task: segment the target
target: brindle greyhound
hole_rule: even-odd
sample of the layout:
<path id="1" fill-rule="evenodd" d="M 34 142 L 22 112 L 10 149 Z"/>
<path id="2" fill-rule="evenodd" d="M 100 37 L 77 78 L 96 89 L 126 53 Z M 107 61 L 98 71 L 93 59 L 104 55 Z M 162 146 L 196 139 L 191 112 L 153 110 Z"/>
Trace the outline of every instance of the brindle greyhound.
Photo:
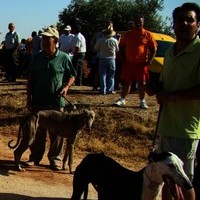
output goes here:
<path id="1" fill-rule="evenodd" d="M 80 113 L 63 113 L 59 111 L 51 110 L 42 110 L 30 116 L 20 124 L 19 128 L 18 137 L 17 143 L 13 146 L 11 146 L 12 140 L 7 144 L 12 149 L 16 148 L 14 152 L 15 162 L 17 170 L 22 171 L 26 171 L 20 164 L 20 160 L 22 155 L 34 141 L 38 127 L 42 127 L 50 130 L 51 134 L 55 133 L 56 134 L 65 138 L 67 138 L 67 146 L 64 157 L 63 162 L 63 169 L 66 169 L 66 162 L 68 158 L 69 172 L 72 173 L 73 158 L 74 146 L 75 141 L 78 134 L 86 125 L 90 130 L 93 123 L 95 116 L 94 111 L 89 110 L 85 110 Z M 21 138 L 22 135 L 22 140 Z"/>

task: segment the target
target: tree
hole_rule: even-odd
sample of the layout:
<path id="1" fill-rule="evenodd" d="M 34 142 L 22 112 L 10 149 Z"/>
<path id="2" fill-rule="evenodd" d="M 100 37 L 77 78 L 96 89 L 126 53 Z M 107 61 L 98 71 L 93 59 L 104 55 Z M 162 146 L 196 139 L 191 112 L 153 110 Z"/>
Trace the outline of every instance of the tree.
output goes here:
<path id="1" fill-rule="evenodd" d="M 163 32 L 167 30 L 169 33 L 170 27 L 167 23 L 163 22 L 162 16 L 158 15 L 158 11 L 162 11 L 163 5 L 164 0 L 72 0 L 68 7 L 63 10 L 59 15 L 59 21 L 58 25 L 61 29 L 68 24 L 72 26 L 78 23 L 82 25 L 83 29 L 83 32 L 87 33 L 87 35 L 91 35 L 96 32 L 101 31 L 105 27 L 105 23 L 109 20 L 113 20 L 115 30 L 119 31 L 123 31 L 127 30 L 127 25 L 130 20 L 132 20 L 133 16 L 139 13 L 140 14 L 144 15 L 145 19 L 145 27 L 152 31 L 159 32 Z"/>

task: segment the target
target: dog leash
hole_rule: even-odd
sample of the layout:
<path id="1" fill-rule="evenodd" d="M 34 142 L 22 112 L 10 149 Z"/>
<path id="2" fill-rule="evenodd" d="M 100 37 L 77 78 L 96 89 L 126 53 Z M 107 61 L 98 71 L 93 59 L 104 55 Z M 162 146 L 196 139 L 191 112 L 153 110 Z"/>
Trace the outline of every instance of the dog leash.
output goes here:
<path id="1" fill-rule="evenodd" d="M 150 152 L 154 152 L 156 149 L 156 143 L 158 132 L 158 127 L 160 119 L 162 109 L 162 105 L 161 103 L 159 109 L 158 113 L 158 117 L 156 122 L 156 126 L 153 139 L 152 143 L 152 147 L 150 148 Z"/>
<path id="2" fill-rule="evenodd" d="M 73 110 L 77 110 L 77 107 L 71 102 L 67 99 L 65 95 L 61 95 L 68 103 L 69 105 L 73 107 Z"/>

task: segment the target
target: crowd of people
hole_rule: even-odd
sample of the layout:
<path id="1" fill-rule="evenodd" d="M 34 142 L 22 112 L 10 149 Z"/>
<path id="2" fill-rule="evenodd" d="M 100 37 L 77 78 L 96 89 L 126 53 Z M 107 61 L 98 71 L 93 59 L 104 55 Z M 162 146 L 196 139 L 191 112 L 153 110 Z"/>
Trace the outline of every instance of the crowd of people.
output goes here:
<path id="1" fill-rule="evenodd" d="M 173 26 L 176 37 L 176 42 L 167 52 L 165 56 L 164 65 L 157 87 L 152 87 L 151 80 L 148 71 L 148 67 L 151 63 L 156 53 L 157 44 L 150 32 L 144 28 L 144 16 L 140 15 L 136 15 L 133 19 L 130 30 L 122 37 L 116 34 L 112 21 L 109 21 L 100 33 L 96 35 L 92 51 L 95 56 L 95 71 L 93 75 L 99 80 L 98 85 L 94 84 L 94 91 L 100 86 L 100 95 L 114 94 L 116 77 L 117 59 L 119 59 L 121 67 L 120 74 L 120 78 L 122 82 L 122 87 L 120 99 L 112 104 L 115 106 L 123 106 L 126 102 L 126 97 L 129 93 L 133 82 L 137 82 L 139 97 L 139 107 L 142 109 L 149 109 L 145 100 L 145 92 L 149 95 L 155 95 L 160 106 L 158 126 L 159 142 L 158 147 L 158 151 L 171 151 L 180 157 L 184 163 L 184 170 L 192 182 L 194 178 L 194 186 L 197 198 L 200 199 L 199 194 L 199 184 L 197 180 L 199 176 L 199 150 L 197 151 L 200 135 L 200 91 L 199 87 L 200 81 L 200 40 L 198 36 L 198 31 L 200 24 L 200 7 L 194 3 L 185 3 L 173 10 Z M 3 63 L 5 67 L 6 73 L 5 77 L 8 82 L 15 82 L 17 77 L 17 65 L 20 65 L 23 72 L 28 70 L 25 74 L 28 80 L 27 101 L 27 107 L 32 112 L 36 112 L 43 109 L 54 109 L 63 112 L 64 104 L 64 100 L 63 95 L 67 95 L 68 89 L 73 85 L 82 86 L 83 70 L 83 62 L 87 51 L 85 38 L 81 31 L 81 25 L 75 26 L 72 34 L 72 27 L 68 24 L 60 35 L 56 27 L 51 26 L 44 30 L 39 32 L 33 31 L 30 38 L 20 41 L 20 36 L 15 30 L 15 24 L 11 22 L 8 26 L 9 32 L 5 35 L 4 48 L 5 61 Z M 36 140 L 31 147 L 31 153 L 28 165 L 39 164 L 43 156 L 45 150 L 46 130 L 42 129 L 37 132 Z M 51 168 L 56 170 L 60 169 L 61 152 L 63 143 L 63 138 L 54 135 L 54 137 L 50 137 L 51 144 L 48 156 Z M 194 189 L 185 192 L 186 199 L 194 199 Z M 170 195 L 164 186 L 163 193 L 163 199 L 170 199 Z M 22 60 L 16 58 L 18 51 Z M 195 165 L 196 169 L 194 174 Z"/>

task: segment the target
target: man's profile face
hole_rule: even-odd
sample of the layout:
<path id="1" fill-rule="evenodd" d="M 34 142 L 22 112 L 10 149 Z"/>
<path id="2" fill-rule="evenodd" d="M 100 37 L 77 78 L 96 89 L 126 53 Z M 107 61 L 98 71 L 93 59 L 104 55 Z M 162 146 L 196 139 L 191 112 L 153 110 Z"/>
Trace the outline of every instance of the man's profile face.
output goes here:
<path id="1" fill-rule="evenodd" d="M 197 21 L 197 17 L 195 11 L 180 11 L 177 15 L 176 19 L 174 21 L 174 26 L 173 24 L 175 34 L 176 34 L 177 39 L 184 40 L 191 40 L 196 36 L 199 26 L 199 22 Z"/>

